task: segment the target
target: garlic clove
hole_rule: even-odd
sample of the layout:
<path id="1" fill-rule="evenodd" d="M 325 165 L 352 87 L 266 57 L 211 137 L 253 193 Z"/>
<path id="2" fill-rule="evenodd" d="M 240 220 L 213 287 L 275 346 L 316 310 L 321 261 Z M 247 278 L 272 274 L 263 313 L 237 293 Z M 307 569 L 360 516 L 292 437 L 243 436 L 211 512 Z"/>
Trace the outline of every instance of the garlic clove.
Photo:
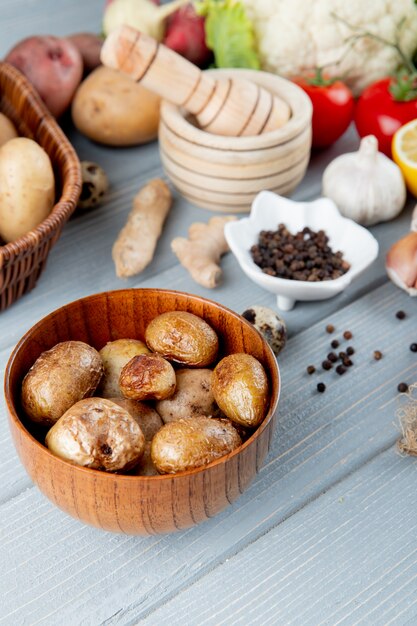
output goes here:
<path id="1" fill-rule="evenodd" d="M 392 246 L 389 251 L 386 258 L 386 268 L 389 278 L 399 287 L 405 290 L 412 296 L 417 296 L 417 232 L 411 232 L 401 239 Z"/>

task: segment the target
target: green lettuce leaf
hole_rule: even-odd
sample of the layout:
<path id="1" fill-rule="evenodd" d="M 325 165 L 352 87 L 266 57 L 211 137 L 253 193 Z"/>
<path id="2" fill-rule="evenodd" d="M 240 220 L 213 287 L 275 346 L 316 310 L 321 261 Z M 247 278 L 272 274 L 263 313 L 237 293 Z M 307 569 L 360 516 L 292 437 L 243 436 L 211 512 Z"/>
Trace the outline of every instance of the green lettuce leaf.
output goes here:
<path id="1" fill-rule="evenodd" d="M 203 0 L 197 3 L 197 11 L 205 17 L 206 44 L 214 53 L 216 67 L 223 68 L 233 67 L 240 68 L 260 69 L 260 62 L 256 47 L 255 37 L 252 23 L 246 14 L 244 6 L 236 0 Z"/>

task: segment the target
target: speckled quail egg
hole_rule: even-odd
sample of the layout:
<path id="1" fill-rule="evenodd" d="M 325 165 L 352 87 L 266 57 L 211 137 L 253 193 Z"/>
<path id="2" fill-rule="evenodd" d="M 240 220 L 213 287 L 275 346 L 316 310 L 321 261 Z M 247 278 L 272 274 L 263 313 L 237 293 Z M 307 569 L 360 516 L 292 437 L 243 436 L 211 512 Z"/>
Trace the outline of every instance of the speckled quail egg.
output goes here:
<path id="1" fill-rule="evenodd" d="M 80 197 L 78 202 L 77 209 L 84 211 L 95 207 L 100 204 L 109 186 L 108 178 L 105 172 L 100 166 L 95 163 L 87 161 L 81 161 L 82 183 L 82 188 Z"/>
<path id="2" fill-rule="evenodd" d="M 254 305 L 244 311 L 241 315 L 252 324 L 262 334 L 272 349 L 275 355 L 277 355 L 282 351 L 285 346 L 287 338 L 287 331 L 285 321 L 280 317 L 271 309 L 267 307 L 258 305 Z"/>

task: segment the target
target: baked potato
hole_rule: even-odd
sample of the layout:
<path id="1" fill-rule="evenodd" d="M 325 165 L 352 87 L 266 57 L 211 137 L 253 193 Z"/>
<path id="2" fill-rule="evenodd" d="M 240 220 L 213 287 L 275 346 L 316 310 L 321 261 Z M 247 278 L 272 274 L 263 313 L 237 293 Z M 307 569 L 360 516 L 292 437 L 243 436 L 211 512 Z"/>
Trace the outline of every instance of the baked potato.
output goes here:
<path id="1" fill-rule="evenodd" d="M 155 434 L 163 426 L 163 422 L 157 411 L 143 402 L 140 402 L 123 398 L 111 398 L 110 400 L 124 409 L 132 416 L 139 425 L 145 437 L 145 440 L 150 442 Z"/>
<path id="2" fill-rule="evenodd" d="M 46 436 L 46 446 L 57 456 L 78 465 L 95 469 L 109 471 L 116 471 L 127 470 L 138 463 L 143 454 L 145 446 L 145 438 L 136 420 L 124 409 L 109 400 L 100 398 L 88 398 L 78 402 L 69 409 L 54 425 L 48 432 Z"/>
<path id="3" fill-rule="evenodd" d="M 175 372 L 171 364 L 167 360 L 156 354 L 143 354 L 134 357 L 125 365 L 121 372 L 119 380 L 119 385 L 122 395 L 126 398 L 134 400 L 158 400 L 170 397 L 174 393 L 176 386 L 176 379 Z"/>
<path id="4" fill-rule="evenodd" d="M 218 351 L 218 338 L 211 326 L 201 318 L 193 314 L 182 311 L 169 311 L 158 316 L 149 323 L 145 332 L 145 341 L 151 350 L 174 362 L 190 366 L 204 367 L 214 362 Z"/>
<path id="5" fill-rule="evenodd" d="M 227 420 L 214 419 L 204 416 L 200 416 L 190 419 L 172 422 L 163 426 L 153 438 L 151 446 L 151 454 L 152 460 L 159 473 L 167 473 L 171 474 L 200 467 L 231 452 L 241 444 L 241 438 L 232 424 Z"/>
<path id="6" fill-rule="evenodd" d="M 99 389 L 97 395 L 107 398 L 122 396 L 119 386 L 119 382 L 120 374 L 124 366 L 135 356 L 150 353 L 147 347 L 141 340 L 127 339 L 120 339 L 108 343 L 101 349 L 99 353 L 103 363 L 104 371 L 104 375 Z"/>
<path id="7" fill-rule="evenodd" d="M 215 400 L 223 413 L 231 420 L 245 427 L 253 428 L 259 425 L 266 414 L 269 399 L 268 392 L 268 380 L 264 368 L 258 360 L 249 354 L 237 353 L 225 357 L 218 363 L 213 372 L 212 383 L 212 389 Z"/>
<path id="8" fill-rule="evenodd" d="M 99 353 L 86 343 L 78 341 L 68 341 L 57 344 L 51 349 L 42 353 L 23 379 L 21 396 L 23 409 L 32 421 L 49 426 L 55 423 L 69 408 L 82 399 L 93 395 L 99 383 L 103 373 L 103 366 Z"/>
<path id="9" fill-rule="evenodd" d="M 158 401 L 155 406 L 159 414 L 165 423 L 191 418 L 202 415 L 215 417 L 220 415 L 220 410 L 215 402 L 211 387 L 212 370 L 203 368 L 199 369 L 194 369 L 184 368 L 176 371 L 176 380 L 177 384 L 175 393 L 170 398 Z"/>

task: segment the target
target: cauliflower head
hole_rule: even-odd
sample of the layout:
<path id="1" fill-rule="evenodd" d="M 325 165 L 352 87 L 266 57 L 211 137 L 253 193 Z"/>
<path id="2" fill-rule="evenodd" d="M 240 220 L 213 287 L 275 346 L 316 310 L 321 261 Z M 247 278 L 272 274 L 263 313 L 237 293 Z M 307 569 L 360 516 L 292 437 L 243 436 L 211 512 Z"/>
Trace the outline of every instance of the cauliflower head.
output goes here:
<path id="1" fill-rule="evenodd" d="M 354 33 L 367 31 L 393 42 L 397 40 L 405 54 L 410 58 L 417 47 L 417 9 L 412 0 L 373 0 L 367 2 L 363 0 L 293 0 L 243 0 L 248 15 L 253 22 L 263 69 L 285 76 L 304 74 L 318 67 L 331 64 L 326 70 L 330 76 L 342 76 L 357 96 L 369 84 L 393 72 L 400 64 L 400 57 L 394 49 L 368 37 L 361 38 L 355 42 L 347 41 Z M 349 26 L 338 19 L 347 21 Z M 359 30 L 351 30 L 350 25 Z"/>

